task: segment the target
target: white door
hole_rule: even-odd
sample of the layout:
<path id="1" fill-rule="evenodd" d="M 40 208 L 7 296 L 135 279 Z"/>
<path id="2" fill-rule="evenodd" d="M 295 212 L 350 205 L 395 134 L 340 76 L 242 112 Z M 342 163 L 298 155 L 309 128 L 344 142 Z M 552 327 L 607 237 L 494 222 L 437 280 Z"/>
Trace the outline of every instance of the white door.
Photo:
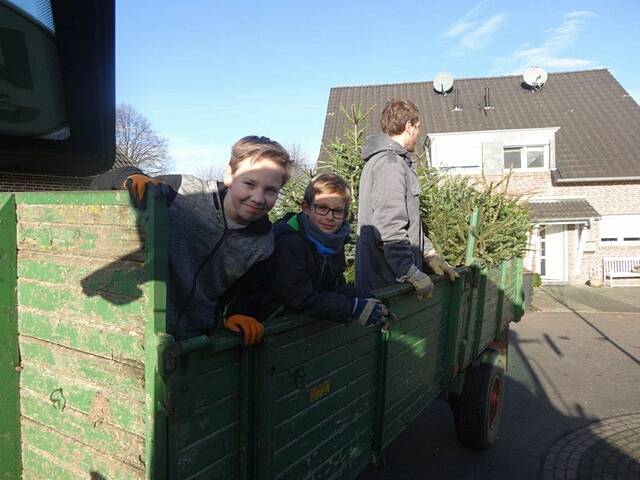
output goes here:
<path id="1" fill-rule="evenodd" d="M 548 225 L 541 226 L 540 235 L 540 257 L 539 271 L 544 282 L 561 282 L 566 281 L 567 277 L 566 272 L 566 232 L 565 225 Z"/>

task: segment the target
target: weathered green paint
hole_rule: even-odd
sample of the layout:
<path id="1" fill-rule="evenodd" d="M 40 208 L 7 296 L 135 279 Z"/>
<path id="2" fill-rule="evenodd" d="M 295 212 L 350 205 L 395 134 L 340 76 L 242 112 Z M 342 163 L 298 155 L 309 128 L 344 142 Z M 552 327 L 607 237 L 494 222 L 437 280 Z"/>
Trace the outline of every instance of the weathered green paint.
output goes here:
<path id="1" fill-rule="evenodd" d="M 110 325 L 132 329 L 142 329 L 141 323 L 144 317 L 145 304 L 136 300 L 120 304 L 115 304 L 105 298 L 99 296 L 87 297 L 77 285 L 54 285 L 20 279 L 18 283 L 18 301 L 21 306 L 39 314 L 52 313 L 57 319 L 62 314 L 66 318 L 76 318 L 80 321 L 90 322 L 96 324 Z"/>
<path id="2" fill-rule="evenodd" d="M 58 203 L 48 205 L 44 204 L 29 205 L 21 202 L 17 212 L 18 221 L 25 223 L 56 223 L 72 225 L 84 224 L 89 225 L 112 225 L 120 228 L 124 225 L 136 226 L 140 213 L 126 205 L 84 204 L 62 204 Z"/>
<path id="3" fill-rule="evenodd" d="M 18 337 L 16 282 L 16 239 L 15 200 L 12 195 L 0 193 L 0 337 L 3 343 L 0 352 L 0 480 L 10 480 L 20 478 L 21 474 L 20 433 L 19 376 L 18 370 L 20 361 Z"/>
<path id="4" fill-rule="evenodd" d="M 492 270 L 460 269 L 461 278 L 454 284 L 436 277 L 434 296 L 418 302 L 411 286 L 397 285 L 378 292 L 400 320 L 385 334 L 355 324 L 345 325 L 293 315 L 281 316 L 271 321 L 261 345 L 247 349 L 236 336 L 221 334 L 175 343 L 165 332 L 166 277 L 166 207 L 151 201 L 143 213 L 130 209 L 127 192 L 104 192 L 100 194 L 21 194 L 18 198 L 18 224 L 10 239 L 19 249 L 17 262 L 20 343 L 24 369 L 21 374 L 24 478 L 70 479 L 85 478 L 91 473 L 109 478 L 151 478 L 165 480 L 227 478 L 261 479 L 354 479 L 369 461 L 380 462 L 382 448 L 395 438 L 442 390 L 454 388 L 465 373 L 456 375 L 452 367 L 466 368 L 498 335 L 503 336 L 507 322 L 519 318 L 521 262 L 516 260 Z"/>
<path id="5" fill-rule="evenodd" d="M 52 478 L 58 478 L 66 480 L 75 479 L 87 479 L 87 473 L 93 472 L 107 479 L 130 480 L 140 480 L 142 472 L 140 468 L 115 459 L 111 456 L 104 455 L 87 444 L 81 443 L 25 418 L 23 422 L 22 434 L 24 443 L 29 447 L 25 450 L 36 455 L 25 455 L 25 465 L 29 465 L 30 470 L 37 466 L 38 460 L 34 456 L 39 456 L 49 459 L 50 464 L 59 466 L 60 470 L 66 471 L 66 476 L 58 476 L 54 474 Z M 69 476 L 70 471 L 73 476 Z"/>
<path id="6" fill-rule="evenodd" d="M 70 319 L 66 319 L 44 315 L 30 311 L 23 311 L 19 317 L 21 334 L 31 336 L 95 355 L 99 355 L 109 358 L 113 358 L 126 363 L 143 363 L 145 356 L 145 352 L 143 348 L 143 338 L 139 333 L 132 330 L 125 330 L 107 326 L 98 327 L 94 324 L 76 322 Z"/>
<path id="7" fill-rule="evenodd" d="M 141 296 L 141 286 L 145 280 L 144 265 L 140 262 L 107 260 L 102 262 L 94 258 L 82 259 L 78 257 L 61 256 L 54 259 L 51 255 L 35 254 L 30 258 L 23 253 L 18 269 L 18 276 L 23 280 L 28 280 L 66 285 L 77 285 L 81 287 L 83 294 L 91 296 L 99 295 L 116 299 L 124 304 L 132 302 Z"/>
<path id="8" fill-rule="evenodd" d="M 476 206 L 473 211 L 470 221 L 469 236 L 467 240 L 467 243 L 465 259 L 465 266 L 472 266 L 475 262 L 475 248 L 477 233 L 477 227 L 479 223 L 479 210 Z"/>
<path id="9" fill-rule="evenodd" d="M 166 480 L 168 473 L 167 444 L 168 427 L 167 420 L 165 382 L 161 374 L 160 359 L 164 359 L 164 351 L 172 344 L 172 337 L 166 334 L 166 284 L 168 276 L 167 239 L 167 219 L 166 204 L 164 200 L 153 197 L 148 199 L 142 227 L 146 238 L 146 267 L 147 275 L 145 287 L 146 294 L 145 327 L 145 384 L 146 406 L 145 443 L 145 479 L 150 480 Z"/>
<path id="10" fill-rule="evenodd" d="M 130 206 L 130 200 L 128 191 L 87 191 L 85 192 L 21 192 L 15 194 L 17 203 L 29 205 L 76 205 L 82 207 L 89 205 L 113 205 Z"/>
<path id="11" fill-rule="evenodd" d="M 135 466 L 140 469 L 144 468 L 139 455 L 143 445 L 143 437 L 119 428 L 106 421 L 101 421 L 90 414 L 86 414 L 75 410 L 70 406 L 61 411 L 53 406 L 50 398 L 30 391 L 23 391 L 21 406 L 23 415 L 40 424 L 45 425 L 65 436 L 91 446 L 91 448 L 125 463 Z"/>
<path id="12" fill-rule="evenodd" d="M 41 370 L 39 365 L 30 365 L 26 363 L 24 369 L 21 373 L 21 389 L 25 389 L 49 398 L 54 391 L 61 391 L 65 399 L 66 406 L 72 408 L 85 414 L 90 415 L 95 400 L 99 393 L 107 389 L 100 386 L 88 384 L 70 377 Z M 114 394 L 109 396 L 110 422 L 118 427 L 140 436 L 144 435 L 144 426 L 145 422 L 144 411 L 144 403 L 124 396 Z"/>

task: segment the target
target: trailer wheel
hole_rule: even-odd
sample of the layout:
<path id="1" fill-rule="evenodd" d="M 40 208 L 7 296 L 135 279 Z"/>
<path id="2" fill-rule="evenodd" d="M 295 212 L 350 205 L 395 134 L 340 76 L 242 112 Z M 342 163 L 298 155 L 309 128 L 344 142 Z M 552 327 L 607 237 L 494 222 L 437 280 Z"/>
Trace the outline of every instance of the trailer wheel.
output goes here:
<path id="1" fill-rule="evenodd" d="M 467 370 L 462 393 L 451 398 L 451 403 L 457 437 L 462 444 L 470 448 L 478 450 L 484 450 L 492 446 L 496 439 L 501 418 L 504 394 L 504 366 L 496 352 L 485 356 L 479 365 L 471 367 Z"/>

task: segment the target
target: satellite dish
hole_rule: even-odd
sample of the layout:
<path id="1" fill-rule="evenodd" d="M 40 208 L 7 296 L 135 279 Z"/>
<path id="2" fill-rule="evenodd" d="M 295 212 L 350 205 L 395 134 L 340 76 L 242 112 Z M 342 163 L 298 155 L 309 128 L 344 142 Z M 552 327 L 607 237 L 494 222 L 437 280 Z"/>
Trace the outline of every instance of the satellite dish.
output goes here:
<path id="1" fill-rule="evenodd" d="M 433 82 L 433 87 L 436 92 L 443 94 L 445 94 L 450 91 L 453 85 L 453 77 L 451 73 L 445 72 L 439 72 L 436 76 Z"/>
<path id="2" fill-rule="evenodd" d="M 532 88 L 539 89 L 543 87 L 547 80 L 548 75 L 546 71 L 539 67 L 530 67 L 523 73 L 523 79 L 526 84 Z"/>

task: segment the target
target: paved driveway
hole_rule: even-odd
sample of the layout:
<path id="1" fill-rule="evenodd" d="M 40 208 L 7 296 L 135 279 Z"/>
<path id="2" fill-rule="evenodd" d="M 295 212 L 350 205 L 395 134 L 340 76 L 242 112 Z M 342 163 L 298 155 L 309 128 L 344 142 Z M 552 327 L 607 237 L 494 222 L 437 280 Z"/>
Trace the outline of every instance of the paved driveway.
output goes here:
<path id="1" fill-rule="evenodd" d="M 499 438 L 492 449 L 483 453 L 467 450 L 456 441 L 448 405 L 441 401 L 434 402 L 385 451 L 386 467 L 383 472 L 371 468 L 361 476 L 361 480 L 384 479 L 460 479 L 467 480 L 490 479 L 536 480 L 559 479 L 640 479 L 640 414 L 640 390 L 640 313 L 583 313 L 564 306 L 565 311 L 529 312 L 520 323 L 512 326 L 504 414 Z M 634 299 L 624 295 L 613 299 L 620 309 L 631 309 L 638 301 L 637 290 Z M 592 296 L 579 302 L 585 309 L 605 304 L 589 289 Z M 620 471 L 614 475 L 607 474 L 612 468 Z M 565 302 L 571 307 L 579 306 L 571 302 Z M 623 291 L 614 287 L 615 294 Z"/>
<path id="2" fill-rule="evenodd" d="M 582 285 L 546 285 L 535 289 L 532 301 L 532 307 L 533 311 L 554 312 L 598 312 L 631 313 L 640 313 L 640 287 L 619 287 L 609 288 L 605 287 L 595 288 Z"/>

